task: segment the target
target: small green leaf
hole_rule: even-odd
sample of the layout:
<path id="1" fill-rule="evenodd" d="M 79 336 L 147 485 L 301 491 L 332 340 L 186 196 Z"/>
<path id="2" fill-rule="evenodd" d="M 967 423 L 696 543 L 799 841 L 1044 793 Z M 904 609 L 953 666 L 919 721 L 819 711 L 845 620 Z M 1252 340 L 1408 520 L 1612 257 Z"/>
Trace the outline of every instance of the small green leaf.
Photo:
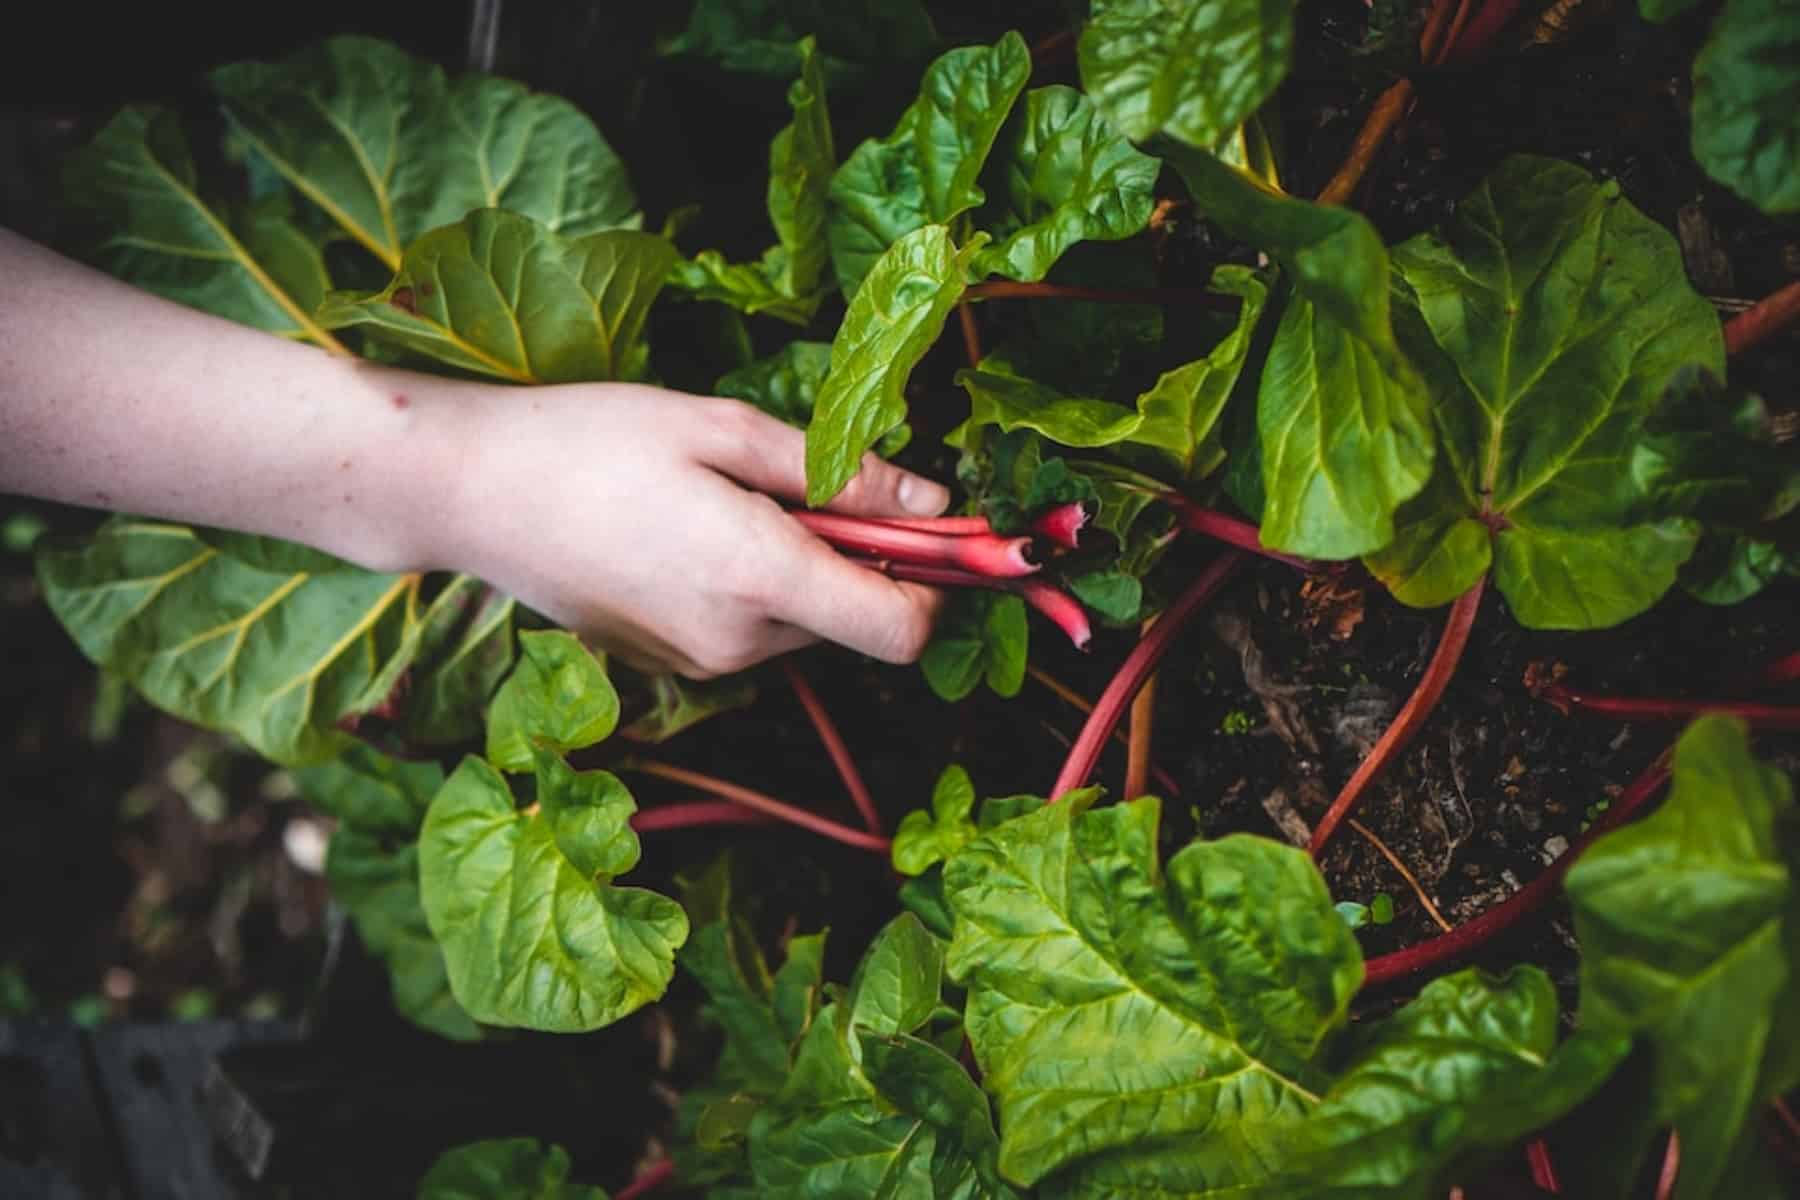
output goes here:
<path id="1" fill-rule="evenodd" d="M 1015 595 L 969 589 L 953 593 L 919 662 L 931 690 L 943 700 L 954 702 L 968 696 L 984 678 L 996 694 L 1010 699 L 1022 686 L 1027 658 L 1029 628 L 1023 601 Z"/>
<path id="2" fill-rule="evenodd" d="M 1139 578 L 1122 570 L 1096 570 L 1072 577 L 1069 581 L 1069 588 L 1080 601 L 1109 622 L 1120 625 L 1135 623 L 1141 617 L 1143 605 L 1143 586 Z"/>
<path id="3" fill-rule="evenodd" d="M 332 293 L 318 313 L 319 321 L 331 330 L 360 325 L 373 335 L 458 369 L 520 383 L 603 381 L 632 377 L 642 353 L 640 337 L 649 308 L 678 254 L 662 237 L 619 229 L 567 240 L 526 216 L 497 209 L 477 209 L 455 223 L 436 228 L 408 244 L 393 281 L 379 293 Z"/>
<path id="4" fill-rule="evenodd" d="M 1693 66 L 1692 149 L 1695 160 L 1712 177 L 1769 214 L 1789 214 L 1800 210 L 1800 25 L 1791 0 L 1727 0 Z"/>
<path id="5" fill-rule="evenodd" d="M 596 1187 L 569 1182 L 570 1158 L 560 1145 L 545 1146 L 531 1137 L 474 1142 L 442 1153 L 418 1184 L 417 1200 L 606 1200 L 605 1191 Z"/>
<path id="6" fill-rule="evenodd" d="M 678 903 L 651 891 L 614 886 L 608 877 L 592 875 L 568 857 L 564 846 L 580 851 L 587 863 L 605 862 L 623 869 L 636 862 L 636 840 L 625 821 L 635 807 L 621 789 L 576 789 L 555 775 L 538 777 L 539 811 L 519 812 L 505 780 L 487 761 L 469 756 L 434 798 L 419 841 L 422 901 L 433 933 L 443 948 L 455 998 L 483 1023 L 559 1032 L 583 1032 L 607 1025 L 662 995 L 672 975 L 675 950 L 687 939 L 688 922 Z M 599 823 L 619 832 L 602 841 L 585 822 Z M 598 803 L 600 811 L 584 815 L 579 808 Z"/>
<path id="7" fill-rule="evenodd" d="M 980 234 L 958 251 L 944 226 L 931 225 L 908 234 L 885 252 L 854 295 L 832 347 L 829 372 L 817 395 L 814 416 L 806 435 L 807 504 L 817 508 L 836 496 L 859 470 L 863 454 L 906 419 L 904 388 L 913 368 L 939 336 L 948 313 L 963 293 L 967 263 L 983 242 Z"/>
<path id="8" fill-rule="evenodd" d="M 405 738 L 413 744 L 428 746 L 452 745 L 480 738 L 488 702 L 514 664 L 514 600 L 467 574 L 451 576 L 421 617 L 418 652 L 406 686 L 400 721 Z"/>
<path id="9" fill-rule="evenodd" d="M 850 1022 L 858 1029 L 867 1029 L 879 1035 L 910 1034 L 924 1025 L 938 1005 L 942 984 L 944 950 L 940 941 L 927 931 L 916 915 L 903 912 L 879 932 L 856 969 L 851 983 L 848 1001 Z"/>
<path id="10" fill-rule="evenodd" d="M 1163 131 L 1197 147 L 1211 148 L 1248 118 L 1272 95 L 1287 71 L 1293 37 L 1293 0 L 1094 0 L 1090 18 L 1077 43 L 1082 87 L 1120 131 L 1137 142 Z"/>
<path id="11" fill-rule="evenodd" d="M 1392 896 L 1387 893 L 1379 893 L 1372 900 L 1369 909 L 1370 918 L 1376 926 L 1390 924 L 1394 918 L 1394 902 Z"/>
<path id="12" fill-rule="evenodd" d="M 943 771 L 934 785 L 930 812 L 915 810 L 905 815 L 894 837 L 891 856 L 896 870 L 908 876 L 917 876 L 933 864 L 945 860 L 979 832 L 971 819 L 976 797 L 974 786 L 966 770 L 953 763 Z"/>
<path id="13" fill-rule="evenodd" d="M 370 834 L 408 838 L 415 837 L 431 800 L 444 780 L 443 770 L 434 762 L 407 762 L 381 754 L 362 743 L 353 743 L 340 758 L 296 771 L 295 776 L 302 795 L 314 807 L 338 819 L 341 825 Z"/>
<path id="14" fill-rule="evenodd" d="M 1597 840 L 1570 870 L 1566 883 L 1582 948 L 1580 1025 L 1597 1033 L 1634 1035 L 1648 1044 L 1654 1059 L 1652 1122 L 1608 1158 L 1622 1158 L 1620 1178 L 1628 1178 L 1654 1127 L 1673 1124 L 1681 1139 L 1681 1197 L 1710 1196 L 1742 1140 L 1759 1138 L 1756 1115 L 1764 1101 L 1798 1080 L 1765 1080 L 1765 1063 L 1792 1050 L 1769 1039 L 1792 1000 L 1791 923 L 1797 916 L 1790 859 L 1780 833 L 1794 808 L 1791 783 L 1781 771 L 1753 759 L 1742 723 L 1715 714 L 1694 721 L 1676 744 L 1671 795 L 1652 815 Z"/>
<path id="15" fill-rule="evenodd" d="M 487 720 L 487 758 L 504 770 L 522 772 L 534 769 L 533 747 L 541 745 L 560 751 L 578 750 L 603 740 L 613 732 L 619 717 L 619 701 L 602 661 L 572 633 L 557 631 L 525 631 L 518 636 L 522 657 L 494 696 Z"/>
<path id="16" fill-rule="evenodd" d="M 886 138 L 862 142 L 831 180 L 828 237 L 838 280 L 846 297 L 855 297 L 878 260 L 913 233 L 934 224 L 942 225 L 986 199 L 976 182 L 991 149 L 1031 70 L 1029 50 L 1020 35 L 1011 31 L 992 46 L 970 46 L 948 51 L 927 69 L 916 99 Z"/>
<path id="17" fill-rule="evenodd" d="M 1345 922 L 1348 928 L 1355 930 L 1364 927 L 1369 923 L 1370 912 L 1368 907 L 1358 902 L 1346 901 L 1340 901 L 1333 906 Z"/>
<path id="18" fill-rule="evenodd" d="M 999 241 L 981 251 L 972 264 L 976 274 L 997 274 L 1023 281 L 1041 281 L 1064 252 L 1078 242 L 1089 240 L 1117 241 L 1140 232 L 1148 222 L 1154 203 L 1153 190 L 1160 163 L 1136 150 L 1111 127 L 1087 99 L 1072 88 L 1052 86 L 1032 90 L 1000 139 L 991 166 L 1004 180 L 1004 202 L 997 212 L 982 211 L 976 217 Z"/>

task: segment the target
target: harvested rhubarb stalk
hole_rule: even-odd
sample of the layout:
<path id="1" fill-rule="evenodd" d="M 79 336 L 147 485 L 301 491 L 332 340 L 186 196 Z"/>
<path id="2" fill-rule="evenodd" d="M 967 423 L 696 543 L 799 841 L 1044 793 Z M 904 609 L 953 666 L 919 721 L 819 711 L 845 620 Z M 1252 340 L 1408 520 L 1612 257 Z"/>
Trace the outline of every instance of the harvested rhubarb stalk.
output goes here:
<path id="1" fill-rule="evenodd" d="M 894 562 L 958 568 L 974 574 L 996 578 L 1015 578 L 1035 573 L 1041 566 L 1030 558 L 1030 537 L 1005 538 L 990 534 L 952 535 L 929 533 L 858 518 L 796 510 L 789 514 L 819 537 L 842 549 L 852 550 Z"/>

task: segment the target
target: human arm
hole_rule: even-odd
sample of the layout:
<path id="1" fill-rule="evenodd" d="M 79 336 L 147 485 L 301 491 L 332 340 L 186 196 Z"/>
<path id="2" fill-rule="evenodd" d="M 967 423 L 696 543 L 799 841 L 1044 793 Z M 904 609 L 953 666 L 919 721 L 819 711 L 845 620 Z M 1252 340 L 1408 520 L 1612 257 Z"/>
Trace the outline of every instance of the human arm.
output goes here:
<path id="1" fill-rule="evenodd" d="M 266 334 L 152 296 L 0 231 L 0 491 L 288 538 L 385 571 L 461 570 L 475 574 L 636 665 L 701 677 L 747 666 L 822 636 L 892 662 L 916 658 L 928 635 L 936 595 L 849 564 L 783 514 L 770 496 L 797 497 L 804 492 L 802 435 L 741 403 L 624 383 L 523 388 L 442 378 L 372 364 Z M 871 457 L 832 509 L 866 515 L 932 514 L 948 503 L 942 487 Z"/>

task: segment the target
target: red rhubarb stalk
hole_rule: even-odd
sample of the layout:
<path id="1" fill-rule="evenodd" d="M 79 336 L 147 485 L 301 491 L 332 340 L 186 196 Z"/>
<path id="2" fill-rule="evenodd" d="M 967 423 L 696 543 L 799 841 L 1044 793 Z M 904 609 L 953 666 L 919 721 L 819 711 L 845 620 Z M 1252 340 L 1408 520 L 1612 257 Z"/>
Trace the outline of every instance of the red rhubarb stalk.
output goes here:
<path id="1" fill-rule="evenodd" d="M 1092 773 L 1103 748 L 1136 695 L 1180 631 L 1197 611 L 1220 590 L 1243 561 L 1242 555 L 1228 550 L 1204 569 L 1160 616 L 1152 630 L 1134 647 L 1095 704 L 1052 787 L 1049 798 L 1052 803 L 1066 793 L 1082 786 Z"/>
<path id="2" fill-rule="evenodd" d="M 1547 1144 L 1543 1138 L 1533 1140 L 1527 1147 L 1527 1160 L 1533 1183 L 1541 1190 L 1554 1195 L 1561 1195 L 1561 1190 L 1559 1180 Z"/>
<path id="3" fill-rule="evenodd" d="M 1031 527 L 1034 533 L 1069 549 L 1078 549 L 1078 533 L 1088 522 L 1092 515 L 1087 506 L 1078 502 L 1072 502 L 1047 510 L 1034 520 Z"/>
<path id="4" fill-rule="evenodd" d="M 631 828 L 641 833 L 716 825 L 760 825 L 778 823 L 776 818 L 764 813 L 727 802 L 697 802 L 693 803 L 666 805 L 639 811 L 630 818 Z"/>
<path id="5" fill-rule="evenodd" d="M 847 827 L 748 788 L 698 772 L 651 760 L 628 758 L 618 764 L 620 769 L 642 773 L 687 786 L 806 829 L 849 846 L 886 855 L 890 846 L 889 839 Z"/>
<path id="6" fill-rule="evenodd" d="M 951 536 L 993 535 L 994 531 L 985 516 L 942 516 L 941 517 L 919 518 L 873 517 L 863 519 L 879 524 L 895 528 Z"/>
<path id="7" fill-rule="evenodd" d="M 872 559 L 858 561 L 895 579 L 940 587 L 977 587 L 1017 593 L 1031 606 L 1062 629 L 1077 649 L 1084 649 L 1091 636 L 1091 626 L 1084 607 L 1070 595 L 1041 580 L 1002 579 L 973 573 L 955 568 Z"/>
<path id="8" fill-rule="evenodd" d="M 614 1200 L 638 1200 L 658 1189 L 674 1177 L 675 1167 L 673 1160 L 665 1159 L 654 1164 L 638 1175 L 628 1184 L 614 1195 Z"/>
<path id="9" fill-rule="evenodd" d="M 1750 349 L 1800 317 L 1800 280 L 1796 280 L 1761 300 L 1726 323 L 1723 330 L 1726 352 L 1730 357 Z"/>
<path id="10" fill-rule="evenodd" d="M 1059 627 L 1077 650 L 1084 650 L 1091 638 L 1091 625 L 1086 611 L 1082 604 L 1069 594 L 1045 582 L 1038 580 L 1026 580 L 1013 588 L 1028 604 Z"/>
<path id="11" fill-rule="evenodd" d="M 1309 849 L 1316 858 L 1342 820 L 1348 815 L 1362 794 L 1415 737 L 1439 701 L 1462 656 L 1479 609 L 1486 579 L 1485 575 L 1454 601 L 1436 651 L 1409 700 L 1316 826 Z"/>
<path id="12" fill-rule="evenodd" d="M 1201 506 L 1174 492 L 1157 493 L 1159 499 L 1174 509 L 1183 528 L 1261 556 L 1280 561 L 1303 571 L 1317 570 L 1319 565 L 1309 560 L 1269 548 L 1262 543 L 1257 527 L 1247 522 Z"/>
<path id="13" fill-rule="evenodd" d="M 1000 578 L 1015 578 L 1035 573 L 1040 567 L 1029 558 L 1030 537 L 1004 538 L 992 535 L 951 536 L 921 532 L 857 518 L 817 512 L 794 511 L 789 514 L 816 535 L 840 548 L 873 555 L 896 562 L 955 567 L 977 574 Z"/>
<path id="14" fill-rule="evenodd" d="M 1554 897 L 1566 872 L 1588 845 L 1635 814 L 1669 778 L 1670 751 L 1663 752 L 1564 853 L 1532 881 L 1497 906 L 1448 933 L 1442 934 L 1403 950 L 1370 959 L 1365 966 L 1364 986 L 1378 985 L 1425 970 L 1468 953 L 1527 916 Z"/>
<path id="15" fill-rule="evenodd" d="M 781 665 L 790 685 L 808 716 L 870 833 L 880 836 L 884 831 L 873 798 L 828 711 L 805 676 L 791 660 L 783 658 Z"/>
<path id="16" fill-rule="evenodd" d="M 1669 1200 L 1673 1196 L 1680 1169 L 1680 1146 L 1678 1132 L 1672 1128 L 1668 1136 L 1668 1140 L 1655 1194 L 1655 1200 Z"/>
<path id="17" fill-rule="evenodd" d="M 1594 714 L 1630 721 L 1654 721 L 1683 722 L 1705 713 L 1721 713 L 1735 716 L 1754 727 L 1781 729 L 1800 729 L 1800 707 L 1711 700 L 1621 697 L 1576 691 L 1557 683 L 1544 683 L 1536 689 L 1536 696 L 1566 714 L 1573 708 Z"/>

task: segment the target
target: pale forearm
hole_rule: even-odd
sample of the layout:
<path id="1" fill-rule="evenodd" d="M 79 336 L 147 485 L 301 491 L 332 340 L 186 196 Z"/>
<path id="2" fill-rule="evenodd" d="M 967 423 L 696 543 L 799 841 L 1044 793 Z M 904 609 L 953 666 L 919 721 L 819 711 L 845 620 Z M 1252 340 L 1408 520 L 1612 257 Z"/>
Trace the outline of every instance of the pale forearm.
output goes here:
<path id="1" fill-rule="evenodd" d="M 433 478 L 455 477 L 454 451 L 444 429 L 447 406 L 462 385 L 340 357 L 158 299 L 0 230 L 0 489 L 69 503 L 256 532 L 315 545 L 369 566 L 392 569 L 442 565 L 421 561 Z"/>

